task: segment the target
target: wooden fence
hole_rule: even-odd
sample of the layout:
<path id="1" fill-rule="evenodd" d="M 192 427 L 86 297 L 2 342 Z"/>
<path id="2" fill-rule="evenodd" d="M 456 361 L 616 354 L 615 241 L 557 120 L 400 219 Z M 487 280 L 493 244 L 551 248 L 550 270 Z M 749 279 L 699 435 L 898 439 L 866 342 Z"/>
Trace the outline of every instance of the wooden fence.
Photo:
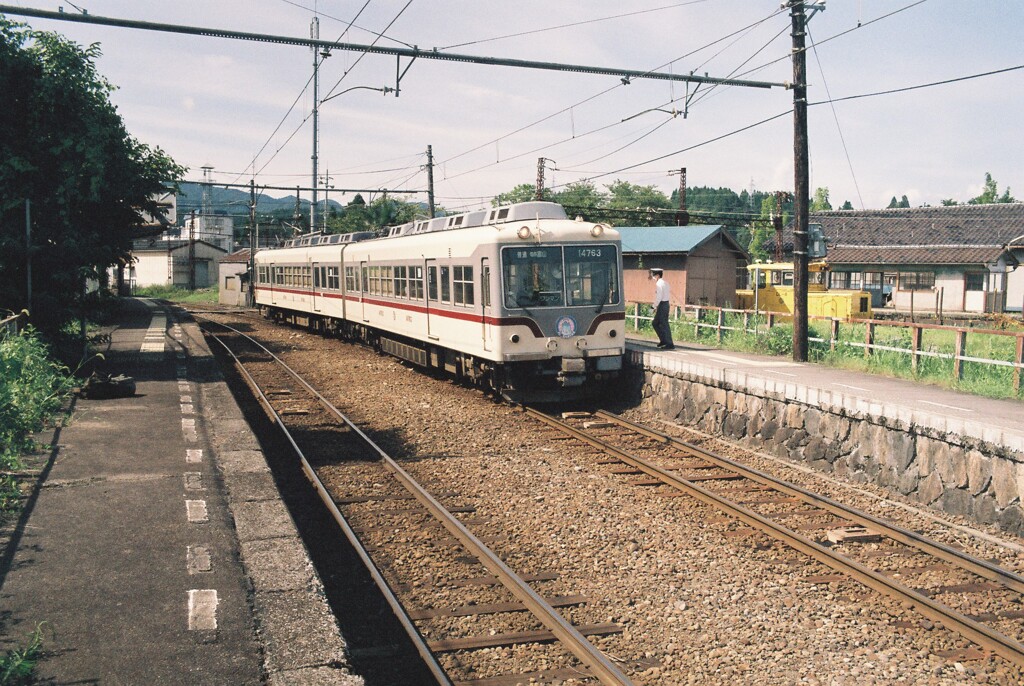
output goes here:
<path id="1" fill-rule="evenodd" d="M 19 332 L 22 325 L 23 314 L 17 314 L 15 315 L 5 316 L 0 321 L 0 332 L 4 335 L 15 335 Z"/>
<path id="2" fill-rule="evenodd" d="M 887 351 L 910 355 L 912 371 L 917 372 L 923 357 L 952 360 L 954 378 L 959 381 L 963 378 L 963 363 L 968 362 L 1013 368 L 1013 386 L 1015 391 L 1020 392 L 1024 375 L 1024 332 L 871 319 L 846 319 L 818 316 L 808 320 L 828 322 L 829 337 L 808 337 L 812 341 L 828 344 L 832 352 L 841 346 L 861 348 L 867 358 L 877 351 Z M 716 340 L 721 343 L 724 331 L 741 331 L 757 335 L 781 322 L 790 321 L 793 316 L 789 313 L 758 311 L 708 306 L 685 305 L 672 307 L 671 317 L 676 323 L 694 327 L 695 336 L 702 329 L 713 329 L 716 334 Z M 1013 361 L 970 356 L 966 354 L 968 335 L 985 335 L 1015 338 Z M 922 344 L 925 330 L 943 331 L 953 334 L 955 348 L 952 353 L 926 349 Z M 904 329 L 910 331 L 910 348 L 905 348 L 875 342 L 880 328 Z M 632 322 L 634 331 L 638 331 L 642 322 L 650 322 L 653 317 L 640 314 L 641 303 L 629 303 L 627 307 L 627 320 Z M 863 326 L 865 330 L 863 342 L 840 339 L 840 329 L 843 324 L 850 326 Z M 727 324 L 727 313 L 742 317 L 742 324 Z"/>

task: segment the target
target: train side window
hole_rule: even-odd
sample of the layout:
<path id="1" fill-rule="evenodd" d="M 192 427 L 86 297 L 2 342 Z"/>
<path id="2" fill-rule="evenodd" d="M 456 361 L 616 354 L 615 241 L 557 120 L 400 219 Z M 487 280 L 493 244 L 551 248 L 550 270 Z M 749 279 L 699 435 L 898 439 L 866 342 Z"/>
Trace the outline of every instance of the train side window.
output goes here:
<path id="1" fill-rule="evenodd" d="M 353 266 L 345 266 L 345 290 L 350 292 L 359 291 L 356 276 L 356 268 Z"/>
<path id="2" fill-rule="evenodd" d="M 393 268 L 389 266 L 381 267 L 381 281 L 382 295 L 394 295 L 393 282 Z"/>
<path id="3" fill-rule="evenodd" d="M 438 301 L 438 281 L 437 266 L 429 266 L 427 273 L 427 289 L 428 299 L 431 301 Z"/>
<path id="4" fill-rule="evenodd" d="M 409 270 L 408 295 L 410 299 L 417 300 L 422 300 L 424 296 L 423 271 L 423 266 L 410 266 Z"/>
<path id="5" fill-rule="evenodd" d="M 481 298 L 482 306 L 486 308 L 491 306 L 490 279 L 490 265 L 483 265 L 481 271 Z"/>
<path id="6" fill-rule="evenodd" d="M 313 272 L 313 287 L 320 288 L 322 284 L 321 277 L 321 270 L 318 266 Z"/>
<path id="7" fill-rule="evenodd" d="M 327 284 L 329 289 L 336 290 L 340 290 L 339 267 L 335 266 L 327 267 Z"/>
<path id="8" fill-rule="evenodd" d="M 446 266 L 440 267 L 441 280 L 440 284 L 441 288 L 441 302 L 447 303 L 451 303 L 450 282 L 450 267 Z"/>
<path id="9" fill-rule="evenodd" d="M 470 306 L 474 304 L 473 266 L 455 266 L 453 277 L 454 304 L 459 305 Z"/>
<path id="10" fill-rule="evenodd" d="M 394 293 L 395 297 L 405 298 L 408 297 L 407 266 L 398 266 L 394 268 L 394 276 L 393 280 L 394 284 Z"/>

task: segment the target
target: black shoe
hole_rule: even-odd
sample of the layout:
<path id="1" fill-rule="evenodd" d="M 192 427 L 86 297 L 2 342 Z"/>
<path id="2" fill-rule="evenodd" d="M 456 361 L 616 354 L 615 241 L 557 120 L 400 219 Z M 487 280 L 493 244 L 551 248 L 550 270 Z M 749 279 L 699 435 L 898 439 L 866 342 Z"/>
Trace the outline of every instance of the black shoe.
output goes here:
<path id="1" fill-rule="evenodd" d="M 665 344 L 661 343 L 658 343 L 655 347 L 661 349 L 666 347 Z"/>
<path id="2" fill-rule="evenodd" d="M 674 350 L 676 346 L 672 345 L 666 345 L 668 346 L 663 346 L 663 349 L 666 350 Z"/>

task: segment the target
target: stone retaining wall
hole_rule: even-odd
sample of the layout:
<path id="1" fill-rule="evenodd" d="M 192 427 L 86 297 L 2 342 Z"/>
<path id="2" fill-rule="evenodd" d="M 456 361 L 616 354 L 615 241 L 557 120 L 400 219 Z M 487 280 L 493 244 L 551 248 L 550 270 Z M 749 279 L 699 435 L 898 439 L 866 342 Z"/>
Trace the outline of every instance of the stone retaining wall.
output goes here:
<path id="1" fill-rule="evenodd" d="M 784 394 L 733 387 L 729 383 L 646 366 L 630 367 L 634 394 L 640 395 L 642 408 L 662 418 L 698 429 L 856 483 L 873 483 L 920 504 L 984 524 L 994 524 L 1015 534 L 1024 534 L 1024 511 L 1020 497 L 1024 494 L 1024 454 L 993 443 L 913 423 L 909 421 L 823 403 L 819 405 L 796 401 Z"/>

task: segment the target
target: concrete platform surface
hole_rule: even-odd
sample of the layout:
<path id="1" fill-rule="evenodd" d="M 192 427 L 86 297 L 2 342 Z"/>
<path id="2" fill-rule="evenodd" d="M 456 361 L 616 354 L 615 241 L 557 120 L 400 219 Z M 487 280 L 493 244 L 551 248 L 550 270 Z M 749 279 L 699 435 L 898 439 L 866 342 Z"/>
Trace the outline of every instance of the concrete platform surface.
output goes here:
<path id="1" fill-rule="evenodd" d="M 51 457 L 18 522 L 0 566 L 0 651 L 23 646 L 35 627 L 43 626 L 44 652 L 36 671 L 38 682 L 106 684 L 242 684 L 289 683 L 362 684 L 346 667 L 345 645 L 288 512 L 280 504 L 266 461 L 223 380 L 197 326 L 151 300 L 125 299 L 103 367 L 136 378 L 136 395 L 117 399 L 76 399 L 71 419 L 54 436 Z M 248 520 L 241 535 L 239 517 L 277 505 L 272 528 Z M 287 640 L 301 634 L 301 643 Z"/>

